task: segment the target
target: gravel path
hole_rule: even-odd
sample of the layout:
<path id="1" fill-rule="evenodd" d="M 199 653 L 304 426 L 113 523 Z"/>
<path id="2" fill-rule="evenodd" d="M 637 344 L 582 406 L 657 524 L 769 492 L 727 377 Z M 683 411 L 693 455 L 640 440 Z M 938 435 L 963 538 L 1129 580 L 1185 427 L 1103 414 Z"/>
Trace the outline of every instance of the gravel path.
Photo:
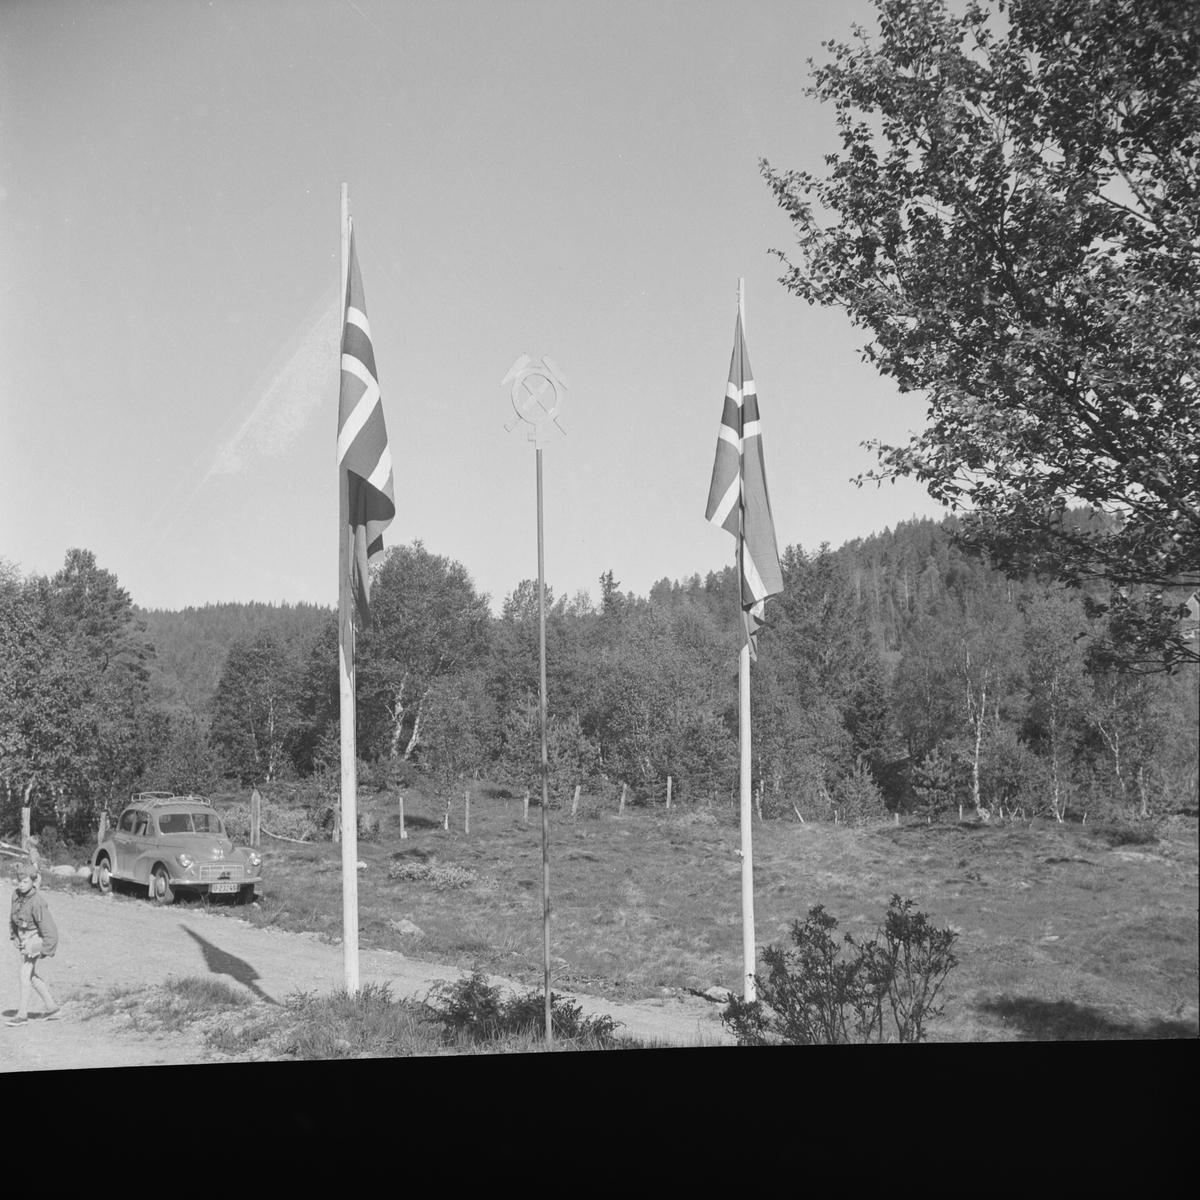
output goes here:
<path id="1" fill-rule="evenodd" d="M 46 1024 L 37 1017 L 40 1000 L 32 998 L 30 1025 L 13 1029 L 0 1022 L 0 1071 L 197 1063 L 208 1060 L 198 1037 L 140 1035 L 107 1019 L 83 1019 L 113 988 L 136 989 L 162 984 L 171 976 L 215 974 L 234 980 L 265 1002 L 282 1003 L 291 992 L 335 990 L 342 982 L 342 948 L 314 936 L 257 928 L 239 919 L 208 913 L 197 907 L 158 907 L 148 903 L 85 892 L 49 889 L 46 896 L 60 933 L 60 948 L 43 972 L 56 999 L 64 1006 L 64 1017 Z M 586 1015 L 606 1013 L 624 1024 L 623 1034 L 672 1045 L 716 1045 L 730 1042 L 719 1023 L 720 1006 L 690 997 L 620 1004 L 574 994 Z M 409 959 L 396 952 L 364 950 L 360 953 L 361 982 L 387 983 L 395 997 L 422 997 L 436 982 L 460 978 L 459 969 Z M 0 953 L 0 1000 L 6 1018 L 14 1013 L 18 997 L 18 959 L 12 945 Z M 11 889 L 0 890 L 6 912 Z"/>

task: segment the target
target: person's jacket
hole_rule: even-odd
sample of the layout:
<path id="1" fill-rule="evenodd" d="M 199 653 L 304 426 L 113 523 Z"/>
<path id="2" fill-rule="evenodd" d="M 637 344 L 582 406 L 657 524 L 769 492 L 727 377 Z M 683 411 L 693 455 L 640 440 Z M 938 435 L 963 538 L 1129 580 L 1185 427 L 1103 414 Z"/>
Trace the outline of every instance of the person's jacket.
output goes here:
<path id="1" fill-rule="evenodd" d="M 55 953 L 58 940 L 58 932 L 45 899 L 36 885 L 23 896 L 17 889 L 13 890 L 10 923 L 11 938 L 23 949 L 30 935 L 36 933 L 42 940 L 41 956 L 50 957 Z"/>

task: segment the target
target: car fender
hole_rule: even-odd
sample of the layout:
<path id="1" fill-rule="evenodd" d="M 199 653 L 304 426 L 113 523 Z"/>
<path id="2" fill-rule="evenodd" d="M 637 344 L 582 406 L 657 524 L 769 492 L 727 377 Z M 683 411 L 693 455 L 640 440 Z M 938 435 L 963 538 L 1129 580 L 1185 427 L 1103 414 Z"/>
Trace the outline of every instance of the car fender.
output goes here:
<path id="1" fill-rule="evenodd" d="M 102 858 L 106 859 L 109 865 L 110 878 L 119 878 L 116 869 L 116 860 L 115 849 L 111 843 L 105 843 L 97 847 L 92 856 L 90 881 L 93 886 L 99 886 L 99 865 Z"/>

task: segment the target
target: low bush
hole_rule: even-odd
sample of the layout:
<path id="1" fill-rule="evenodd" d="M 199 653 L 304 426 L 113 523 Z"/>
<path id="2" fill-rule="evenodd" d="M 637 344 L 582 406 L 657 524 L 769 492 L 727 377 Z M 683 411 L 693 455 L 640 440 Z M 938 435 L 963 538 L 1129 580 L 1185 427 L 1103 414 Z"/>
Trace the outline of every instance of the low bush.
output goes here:
<path id="1" fill-rule="evenodd" d="M 305 841 L 329 841 L 330 833 L 322 829 L 320 821 L 306 806 L 281 803 L 263 797 L 261 804 L 261 822 L 264 829 L 282 837 Z M 250 803 L 240 801 L 220 806 L 219 811 L 230 837 L 235 841 L 246 842 L 250 835 Z"/>
<path id="2" fill-rule="evenodd" d="M 410 859 L 406 859 L 393 863 L 389 869 L 388 875 L 391 880 L 421 882 L 426 883 L 438 891 L 467 887 L 478 881 L 476 873 L 468 869 L 452 864 L 442 864 L 431 861 L 421 861 Z"/>
<path id="3" fill-rule="evenodd" d="M 545 1028 L 545 993 L 530 991 L 505 998 L 499 987 L 490 985 L 482 972 L 477 972 L 454 983 L 442 983 L 434 988 L 426 1002 L 432 1014 L 443 1026 L 443 1040 L 449 1044 L 498 1042 L 508 1038 L 540 1036 Z M 551 992 L 551 1024 L 555 1039 L 570 1041 L 582 1046 L 606 1049 L 613 1047 L 617 1023 L 607 1015 L 584 1017 L 580 1006 Z"/>
<path id="4" fill-rule="evenodd" d="M 55 826 L 45 825 L 37 839 L 37 848 L 43 868 L 63 864 L 81 864 L 89 862 L 95 844 L 94 838 L 89 844 L 80 843 L 62 838 Z"/>
<path id="5" fill-rule="evenodd" d="M 768 947 L 762 953 L 769 970 L 766 977 L 755 976 L 758 999 L 749 1002 L 733 997 L 722 1017 L 742 1045 L 794 1045 L 892 1041 L 919 1042 L 925 1038 L 925 1023 L 943 1012 L 936 1000 L 948 974 L 959 963 L 951 948 L 957 935 L 952 930 L 933 928 L 924 912 L 912 911 L 913 902 L 893 894 L 882 929 L 871 939 L 856 940 L 848 933 L 840 942 L 833 936 L 838 922 L 819 905 L 812 907 L 805 922 L 793 921 L 791 936 L 794 948 Z"/>
<path id="6" fill-rule="evenodd" d="M 1147 845 L 1155 844 L 1159 839 L 1157 827 L 1151 822 L 1137 823 L 1117 821 L 1094 826 L 1094 835 L 1102 839 L 1112 847 Z"/>

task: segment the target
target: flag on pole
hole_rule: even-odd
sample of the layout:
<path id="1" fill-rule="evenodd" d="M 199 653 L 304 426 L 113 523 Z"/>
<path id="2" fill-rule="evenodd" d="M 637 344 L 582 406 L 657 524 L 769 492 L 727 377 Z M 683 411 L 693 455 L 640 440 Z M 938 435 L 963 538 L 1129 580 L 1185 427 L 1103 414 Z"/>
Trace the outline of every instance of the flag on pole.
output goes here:
<path id="1" fill-rule="evenodd" d="M 741 539 L 741 598 L 752 655 L 756 653 L 756 633 L 762 623 L 766 597 L 783 592 L 783 583 L 767 487 L 756 389 L 745 345 L 740 311 L 735 326 L 735 340 L 705 519 Z"/>
<path id="2" fill-rule="evenodd" d="M 382 533 L 395 516 L 394 486 L 391 455 L 389 449 L 360 272 L 351 227 L 344 311 L 337 452 L 339 469 L 348 475 L 349 522 L 353 532 L 353 552 L 349 557 L 350 584 L 361 619 L 369 626 L 369 565 L 383 557 Z"/>

